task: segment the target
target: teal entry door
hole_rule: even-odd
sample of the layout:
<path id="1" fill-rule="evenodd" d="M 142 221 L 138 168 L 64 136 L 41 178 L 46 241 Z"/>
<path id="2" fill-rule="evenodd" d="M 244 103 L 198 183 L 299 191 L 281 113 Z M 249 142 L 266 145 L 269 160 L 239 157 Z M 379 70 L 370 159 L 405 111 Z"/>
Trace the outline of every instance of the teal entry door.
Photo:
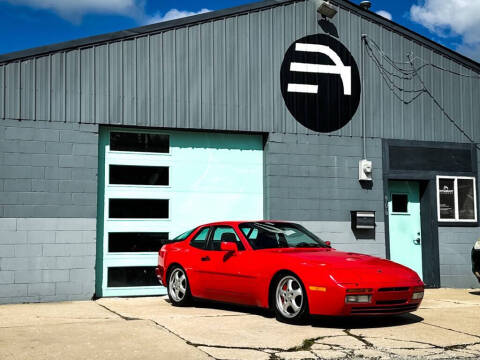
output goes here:
<path id="1" fill-rule="evenodd" d="M 389 181 L 389 198 L 388 202 L 389 224 L 390 252 L 390 258 L 391 260 L 406 266 L 417 272 L 417 273 L 423 280 L 422 263 L 421 226 L 420 207 L 420 187 L 418 182 L 414 181 Z"/>

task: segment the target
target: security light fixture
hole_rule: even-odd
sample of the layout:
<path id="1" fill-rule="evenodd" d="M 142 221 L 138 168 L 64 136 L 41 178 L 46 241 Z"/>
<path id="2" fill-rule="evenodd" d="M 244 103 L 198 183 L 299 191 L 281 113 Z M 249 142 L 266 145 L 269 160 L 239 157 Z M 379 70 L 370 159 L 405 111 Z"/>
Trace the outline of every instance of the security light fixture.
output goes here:
<path id="1" fill-rule="evenodd" d="M 317 12 L 323 17 L 327 18 L 327 17 L 331 19 L 332 18 L 337 14 L 337 8 L 328 1 L 319 0 L 315 0 L 316 8 L 317 6 Z"/>
<path id="2" fill-rule="evenodd" d="M 372 4 L 371 1 L 365 0 L 366 1 L 361 1 L 360 3 L 360 7 L 361 7 L 366 10 L 369 10 L 370 9 Z"/>

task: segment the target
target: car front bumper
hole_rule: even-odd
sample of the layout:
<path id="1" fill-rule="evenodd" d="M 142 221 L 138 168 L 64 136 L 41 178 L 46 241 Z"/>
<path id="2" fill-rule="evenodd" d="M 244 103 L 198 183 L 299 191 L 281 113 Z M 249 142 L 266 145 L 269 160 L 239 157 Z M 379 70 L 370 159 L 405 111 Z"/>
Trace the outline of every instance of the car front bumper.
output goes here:
<path id="1" fill-rule="evenodd" d="M 325 291 L 314 291 L 307 289 L 309 303 L 310 313 L 312 315 L 355 316 L 368 315 L 376 316 L 381 315 L 392 315 L 412 312 L 417 310 L 423 299 L 413 299 L 414 289 L 422 285 L 416 283 L 397 284 L 385 284 L 374 286 L 365 286 L 365 288 L 369 288 L 373 290 L 367 294 L 371 297 L 369 303 L 347 303 L 346 300 L 347 293 L 345 288 L 340 285 L 325 288 Z"/>

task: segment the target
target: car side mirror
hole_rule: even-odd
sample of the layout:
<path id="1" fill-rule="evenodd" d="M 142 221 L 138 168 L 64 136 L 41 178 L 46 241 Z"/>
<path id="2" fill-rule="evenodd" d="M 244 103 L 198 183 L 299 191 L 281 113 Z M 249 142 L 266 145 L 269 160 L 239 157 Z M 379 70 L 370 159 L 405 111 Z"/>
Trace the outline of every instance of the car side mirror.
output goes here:
<path id="1" fill-rule="evenodd" d="M 233 242 L 221 242 L 220 246 L 220 250 L 223 251 L 232 252 L 236 252 L 238 249 L 237 244 Z"/>
<path id="2" fill-rule="evenodd" d="M 329 247 L 331 247 L 331 242 L 329 241 L 325 241 L 325 244 Z"/>

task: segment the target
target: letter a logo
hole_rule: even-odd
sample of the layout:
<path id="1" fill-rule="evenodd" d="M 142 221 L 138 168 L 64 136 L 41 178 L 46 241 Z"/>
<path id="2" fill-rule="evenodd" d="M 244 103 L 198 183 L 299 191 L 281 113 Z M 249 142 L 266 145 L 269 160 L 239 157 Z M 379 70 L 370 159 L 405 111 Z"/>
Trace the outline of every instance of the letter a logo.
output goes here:
<path id="1" fill-rule="evenodd" d="M 295 119 L 309 129 L 324 133 L 336 131 L 346 125 L 354 115 L 359 105 L 361 89 L 358 67 L 352 55 L 339 41 L 327 35 L 318 34 L 305 37 L 297 41 L 290 46 L 285 55 L 281 70 L 281 90 L 287 107 Z"/>

